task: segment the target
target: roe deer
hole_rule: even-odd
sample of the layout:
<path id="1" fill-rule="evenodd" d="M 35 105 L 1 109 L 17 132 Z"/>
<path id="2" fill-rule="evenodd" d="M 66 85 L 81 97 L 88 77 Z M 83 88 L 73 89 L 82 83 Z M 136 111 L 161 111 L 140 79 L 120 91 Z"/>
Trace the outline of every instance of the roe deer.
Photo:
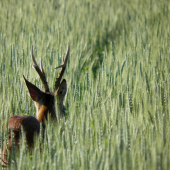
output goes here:
<path id="1" fill-rule="evenodd" d="M 8 125 L 9 133 L 8 138 L 9 152 L 11 152 L 12 146 L 11 131 L 13 131 L 15 144 L 18 147 L 20 141 L 21 131 L 21 126 L 22 126 L 25 133 L 26 137 L 27 144 L 29 148 L 32 148 L 34 143 L 34 138 L 35 134 L 39 134 L 40 130 L 40 122 L 42 122 L 43 132 L 44 135 L 45 125 L 44 119 L 47 119 L 49 117 L 57 122 L 57 118 L 55 106 L 55 97 L 56 95 L 57 103 L 57 108 L 58 114 L 62 117 L 66 116 L 65 115 L 65 107 L 63 104 L 64 98 L 66 94 L 67 90 L 67 84 L 65 79 L 61 80 L 65 70 L 70 50 L 70 45 L 68 44 L 67 50 L 63 64 L 55 68 L 61 68 L 61 69 L 57 78 L 56 77 L 54 92 L 51 93 L 49 89 L 42 63 L 42 59 L 40 63 L 40 69 L 39 66 L 38 66 L 34 57 L 33 50 L 33 46 L 32 44 L 31 50 L 31 54 L 33 62 L 33 66 L 38 74 L 42 82 L 44 90 L 44 92 L 31 83 L 23 76 L 25 82 L 29 92 L 31 99 L 34 101 L 36 109 L 36 114 L 37 120 L 36 118 L 31 116 L 17 115 L 10 117 L 8 121 Z M 3 147 L 3 156 L 1 159 L 3 165 L 7 165 L 7 150 L 6 143 L 4 140 Z"/>

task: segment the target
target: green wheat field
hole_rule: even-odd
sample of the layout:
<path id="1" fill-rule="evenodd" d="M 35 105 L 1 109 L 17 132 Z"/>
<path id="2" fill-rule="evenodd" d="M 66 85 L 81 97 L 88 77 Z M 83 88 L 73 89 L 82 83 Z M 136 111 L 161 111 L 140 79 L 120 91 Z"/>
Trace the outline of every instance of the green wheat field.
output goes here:
<path id="1" fill-rule="evenodd" d="M 23 136 L 19 152 L 14 152 L 9 158 L 12 162 L 8 169 L 25 170 L 52 170 L 56 169 L 71 170 L 164 170 L 170 169 L 170 52 L 170 1 L 150 0 L 81 0 L 31 0 L 27 1 L 17 0 L 0 0 L 0 7 L 0 129 L 0 149 L 4 140 L 7 142 L 7 122 L 9 117 L 13 115 L 30 115 L 35 116 L 35 106 L 29 95 L 23 79 L 23 75 L 42 90 L 42 84 L 36 72 L 33 68 L 30 53 L 31 45 L 34 44 L 34 53 L 38 63 L 42 59 L 51 92 L 54 88 L 54 83 L 59 71 L 54 68 L 61 64 L 69 41 L 70 44 L 70 55 L 64 77 L 67 81 L 68 88 L 65 103 L 67 116 L 63 119 L 59 119 L 58 123 L 48 122 L 44 141 L 37 139 L 32 154 L 28 150 Z"/>

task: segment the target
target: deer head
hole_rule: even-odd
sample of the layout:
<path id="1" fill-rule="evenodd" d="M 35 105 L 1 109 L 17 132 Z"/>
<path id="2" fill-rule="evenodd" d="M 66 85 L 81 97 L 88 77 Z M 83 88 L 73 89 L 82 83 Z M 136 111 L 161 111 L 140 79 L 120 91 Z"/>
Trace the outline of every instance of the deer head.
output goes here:
<path id="1" fill-rule="evenodd" d="M 70 46 L 68 43 L 68 45 L 65 57 L 64 56 L 63 64 L 55 68 L 61 68 L 61 69 L 55 82 L 54 92 L 50 92 L 48 84 L 46 78 L 42 62 L 42 60 L 41 59 L 40 66 L 41 67 L 38 66 L 34 56 L 33 49 L 33 44 L 31 47 L 31 54 L 33 63 L 33 67 L 36 71 L 41 79 L 44 90 L 45 91 L 42 91 L 37 87 L 33 84 L 31 83 L 23 76 L 24 79 L 30 95 L 31 99 L 34 101 L 36 109 L 36 114 L 37 118 L 40 122 L 43 121 L 44 117 L 47 119 L 48 116 L 52 118 L 53 120 L 57 120 L 56 110 L 55 103 L 55 97 L 57 100 L 57 109 L 58 113 L 57 113 L 60 117 L 64 117 L 65 115 L 65 107 L 63 103 L 64 102 L 64 98 L 66 94 L 67 90 L 67 83 L 65 79 L 61 80 L 65 70 L 69 54 L 70 50 Z"/>

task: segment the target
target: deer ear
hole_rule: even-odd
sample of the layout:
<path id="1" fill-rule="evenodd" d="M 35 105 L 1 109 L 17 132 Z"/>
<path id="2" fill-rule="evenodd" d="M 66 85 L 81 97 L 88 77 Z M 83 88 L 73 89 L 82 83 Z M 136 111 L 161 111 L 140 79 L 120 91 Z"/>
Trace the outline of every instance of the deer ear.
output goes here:
<path id="1" fill-rule="evenodd" d="M 38 100 L 43 94 L 43 92 L 38 88 L 27 80 L 26 79 L 23 75 L 23 77 L 29 92 L 30 96 L 33 101 L 38 101 Z"/>
<path id="2" fill-rule="evenodd" d="M 61 96 L 65 97 L 67 90 L 67 83 L 65 79 L 64 78 L 60 85 L 58 89 L 54 94 L 54 96 L 57 95 L 57 96 Z"/>

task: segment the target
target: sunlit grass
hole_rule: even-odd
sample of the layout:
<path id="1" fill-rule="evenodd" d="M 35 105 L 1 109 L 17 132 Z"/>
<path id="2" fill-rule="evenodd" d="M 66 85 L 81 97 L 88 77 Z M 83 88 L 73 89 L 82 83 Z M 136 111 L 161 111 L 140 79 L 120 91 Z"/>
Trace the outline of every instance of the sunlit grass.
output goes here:
<path id="1" fill-rule="evenodd" d="M 35 116 L 35 110 L 34 105 L 27 93 L 26 87 L 23 80 L 22 75 L 42 89 L 41 83 L 38 76 L 32 66 L 30 55 L 30 48 L 33 43 L 37 62 L 41 56 L 51 91 L 53 90 L 55 79 L 59 71 L 53 69 L 61 64 L 68 42 L 70 42 L 71 52 L 64 77 L 67 81 L 68 89 L 65 102 L 67 117 L 56 123 L 47 123 L 46 138 L 43 142 L 37 139 L 33 152 L 29 153 L 24 142 L 20 147 L 19 154 L 12 157 L 15 162 L 8 169 L 125 169 L 142 169 L 170 169 L 170 155 L 169 151 L 170 145 L 170 117 L 169 113 L 170 105 L 169 97 L 170 93 L 169 79 L 170 68 L 169 51 L 170 15 L 169 11 L 170 5 L 168 1 L 132 1 L 127 2 L 121 1 L 64 1 L 12 1 L 8 0 L 0 3 L 1 16 L 0 33 L 0 73 L 1 77 L 0 86 L 0 120 L 1 124 L 0 145 L 7 135 L 6 127 L 8 118 L 13 115 L 30 115 Z M 40 142 L 42 147 L 40 151 Z"/>

